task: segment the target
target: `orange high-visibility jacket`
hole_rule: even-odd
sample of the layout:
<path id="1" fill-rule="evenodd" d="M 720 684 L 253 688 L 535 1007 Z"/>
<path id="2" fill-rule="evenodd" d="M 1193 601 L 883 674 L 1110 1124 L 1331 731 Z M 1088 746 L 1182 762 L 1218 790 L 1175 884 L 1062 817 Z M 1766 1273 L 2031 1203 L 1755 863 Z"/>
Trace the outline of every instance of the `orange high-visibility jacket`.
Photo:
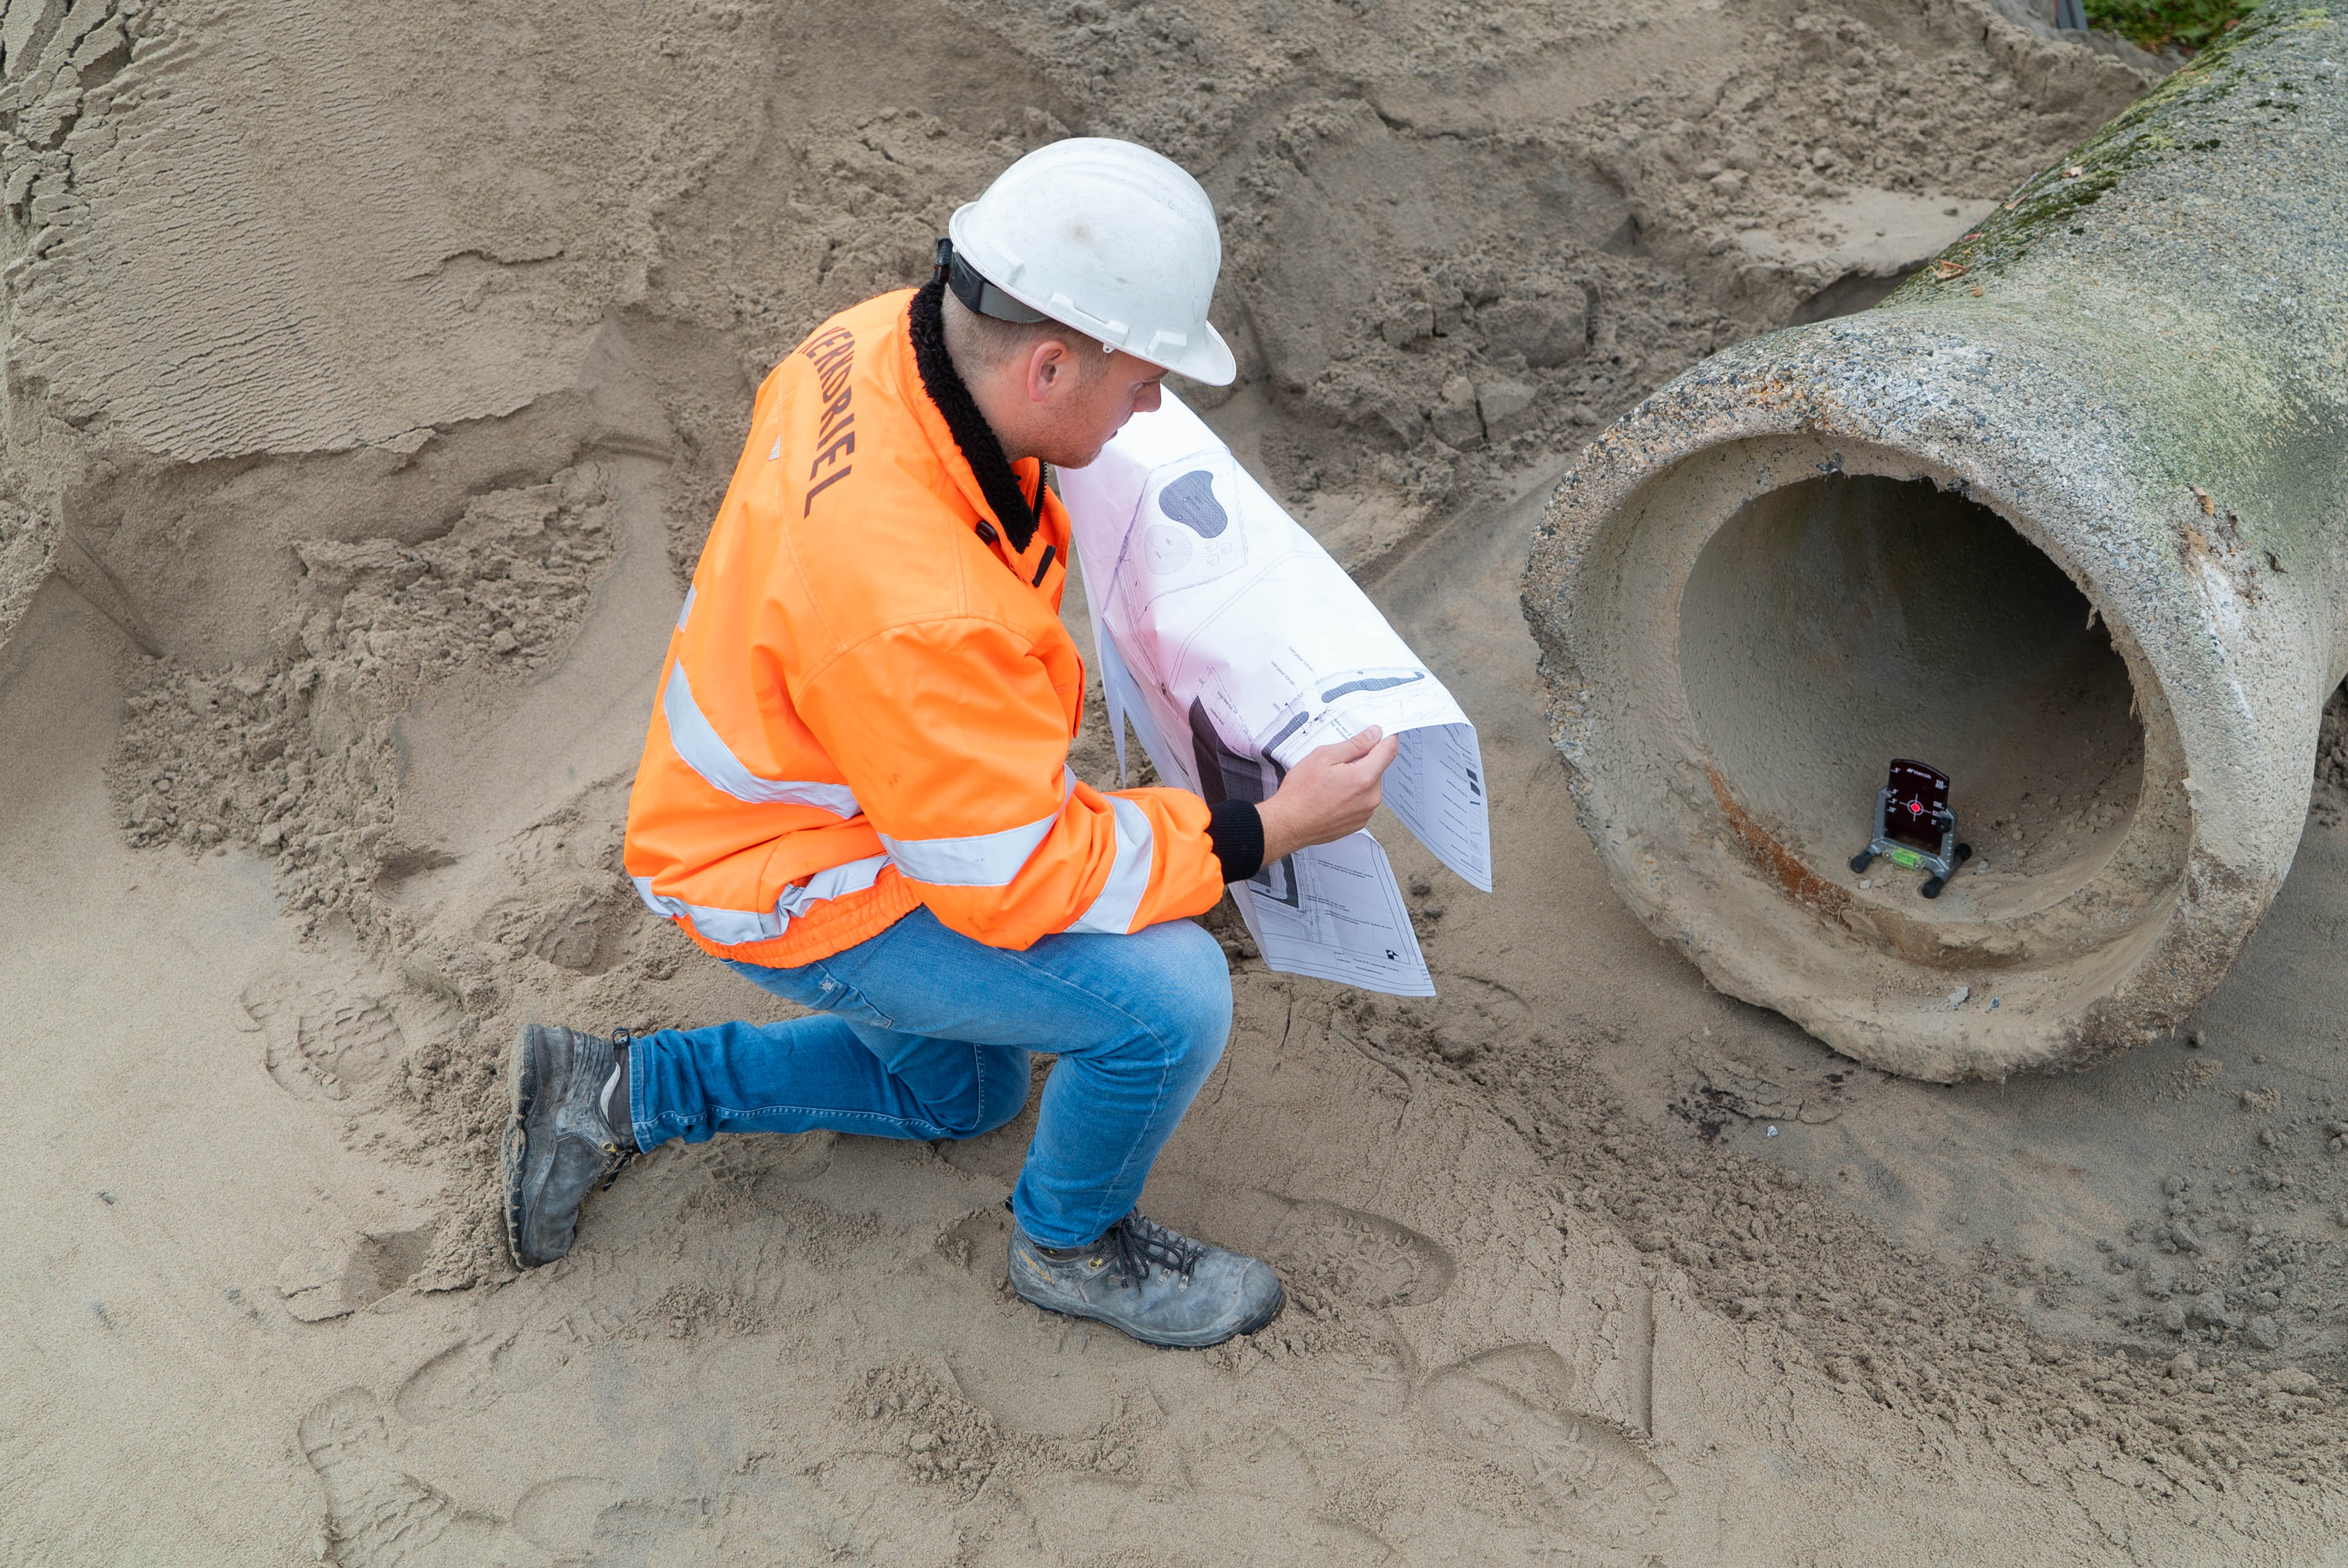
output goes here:
<path id="1" fill-rule="evenodd" d="M 643 899 L 715 954 L 767 966 L 798 966 L 858 944 L 923 903 L 947 926 L 993 946 L 1023 949 L 1054 932 L 1122 933 L 1210 909 L 1224 888 L 1203 799 L 1172 788 L 1097 793 L 1066 769 L 1085 685 L 1081 655 L 1057 616 L 1069 549 L 1068 517 L 1033 459 L 1010 466 L 1028 515 L 999 516 L 926 384 L 913 346 L 910 291 L 881 296 L 835 316 L 788 356 L 759 389 L 748 439 L 673 632 L 627 820 L 624 862 Z"/>

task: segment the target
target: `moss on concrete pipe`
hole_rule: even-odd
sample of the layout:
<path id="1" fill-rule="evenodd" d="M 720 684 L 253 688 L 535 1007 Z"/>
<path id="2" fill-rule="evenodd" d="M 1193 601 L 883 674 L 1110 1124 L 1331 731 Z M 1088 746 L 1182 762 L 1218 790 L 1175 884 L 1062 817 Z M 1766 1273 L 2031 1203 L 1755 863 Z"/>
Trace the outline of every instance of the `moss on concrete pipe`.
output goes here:
<path id="1" fill-rule="evenodd" d="M 1881 1068 L 1940 1081 L 2085 1065 L 2174 1028 L 2223 976 L 2287 873 L 2304 822 L 2322 706 L 2348 665 L 2348 26 L 2338 1 L 2268 6 L 2134 107 L 1872 311 L 1757 338 L 1699 364 L 1609 429 L 1560 484 L 1535 542 L 1523 591 L 1579 814 L 1623 898 L 1723 991 L 1783 1013 L 1838 1050 Z M 1889 759 L 1902 755 L 1942 768 L 1974 862 L 1930 902 L 1915 872 L 1852 872 Z"/>

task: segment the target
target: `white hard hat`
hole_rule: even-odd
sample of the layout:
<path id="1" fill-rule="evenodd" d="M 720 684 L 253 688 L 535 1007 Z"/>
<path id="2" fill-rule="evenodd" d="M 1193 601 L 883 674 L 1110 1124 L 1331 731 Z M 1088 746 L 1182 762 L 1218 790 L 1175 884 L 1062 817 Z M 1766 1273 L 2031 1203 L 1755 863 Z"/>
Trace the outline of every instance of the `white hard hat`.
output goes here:
<path id="1" fill-rule="evenodd" d="M 1228 385 L 1235 378 L 1235 356 L 1207 318 L 1221 261 L 1213 203 L 1195 180 L 1172 160 L 1138 145 L 1111 139 L 1078 138 L 1056 141 L 1025 156 L 996 178 L 978 200 L 955 211 L 948 227 L 953 251 L 996 291 L 1043 315 L 1151 363 L 1207 385 Z"/>

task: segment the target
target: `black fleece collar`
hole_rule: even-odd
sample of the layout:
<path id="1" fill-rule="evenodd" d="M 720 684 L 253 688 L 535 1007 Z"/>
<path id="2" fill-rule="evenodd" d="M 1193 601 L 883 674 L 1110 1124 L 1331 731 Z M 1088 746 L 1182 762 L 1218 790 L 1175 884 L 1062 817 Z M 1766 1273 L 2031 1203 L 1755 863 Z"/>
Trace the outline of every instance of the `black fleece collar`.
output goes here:
<path id="1" fill-rule="evenodd" d="M 925 390 L 939 410 L 975 476 L 983 497 L 994 513 L 1015 553 L 1025 555 L 1037 529 L 1037 520 L 998 440 L 951 360 L 944 341 L 942 303 L 945 284 L 935 279 L 916 293 L 911 305 L 910 332 L 918 370 Z"/>

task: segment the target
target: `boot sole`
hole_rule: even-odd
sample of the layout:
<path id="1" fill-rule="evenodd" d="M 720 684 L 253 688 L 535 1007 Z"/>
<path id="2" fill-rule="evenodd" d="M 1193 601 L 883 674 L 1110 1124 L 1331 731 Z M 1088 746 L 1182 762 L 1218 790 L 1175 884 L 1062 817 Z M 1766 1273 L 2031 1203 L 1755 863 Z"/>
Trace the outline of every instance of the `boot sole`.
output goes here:
<path id="1" fill-rule="evenodd" d="M 1210 1338 L 1188 1339 L 1170 1337 L 1153 1337 L 1135 1331 L 1099 1314 L 1074 1311 L 1040 1303 L 1022 1295 L 1021 1299 L 1040 1310 L 1076 1320 L 1097 1322 L 1118 1332 L 1138 1343 L 1164 1348 L 1198 1349 L 1210 1348 L 1241 1336 L 1256 1333 L 1277 1318 L 1284 1309 L 1286 1299 L 1284 1284 L 1269 1305 L 1252 1320 Z"/>
<path id="2" fill-rule="evenodd" d="M 537 1265 L 524 1256 L 519 1230 L 530 1142 L 527 1120 L 537 1103 L 542 1074 L 539 1053 L 532 1047 L 531 1026 L 524 1024 L 517 1037 L 509 1068 L 510 1116 L 500 1150 L 500 1172 L 504 1193 L 504 1222 L 510 1253 L 516 1268 L 525 1270 Z"/>

